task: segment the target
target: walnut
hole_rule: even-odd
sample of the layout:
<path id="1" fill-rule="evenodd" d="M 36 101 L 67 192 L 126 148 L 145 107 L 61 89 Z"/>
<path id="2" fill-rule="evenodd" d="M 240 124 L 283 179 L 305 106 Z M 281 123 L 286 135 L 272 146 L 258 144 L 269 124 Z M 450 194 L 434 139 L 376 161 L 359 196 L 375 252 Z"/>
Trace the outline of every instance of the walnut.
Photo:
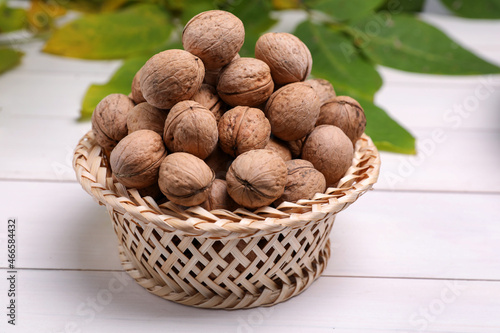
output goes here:
<path id="1" fill-rule="evenodd" d="M 364 131 L 366 126 L 366 117 L 363 109 L 357 101 L 350 97 L 346 96 L 338 96 L 329 100 L 321 107 L 320 114 L 315 125 L 322 125 L 324 124 L 337 126 L 347 135 L 354 145 L 356 141 L 360 138 Z"/>
<path id="2" fill-rule="evenodd" d="M 271 127 L 268 120 L 263 112 L 258 109 L 245 106 L 237 106 L 224 114 L 218 124 L 219 138 L 219 144 L 223 151 L 232 156 L 235 157 L 247 151 L 254 149 L 264 148 L 267 144 L 269 140 L 271 131 Z"/>
<path id="3" fill-rule="evenodd" d="M 291 202 L 295 202 L 301 199 L 312 199 L 316 193 L 323 193 L 326 189 L 326 181 L 324 176 L 320 171 L 316 170 L 311 162 L 299 159 L 295 159 L 286 162 L 288 175 L 287 176 L 287 181 L 283 195 L 274 203 L 278 205 L 285 201 Z"/>
<path id="4" fill-rule="evenodd" d="M 223 67 L 219 68 L 211 69 L 207 69 L 206 68 L 205 73 L 204 83 L 208 84 L 214 87 L 216 87 L 219 74 L 222 68 Z M 231 61 L 235 60 L 240 58 L 240 56 L 241 55 L 237 54 L 236 55 Z"/>
<path id="5" fill-rule="evenodd" d="M 225 105 L 218 95 L 214 87 L 210 85 L 206 84 L 202 84 L 202 85 L 198 91 L 192 98 L 193 101 L 197 102 L 203 106 L 207 108 L 213 113 L 215 117 L 217 122 L 219 121 L 222 115 L 225 111 Z"/>
<path id="6" fill-rule="evenodd" d="M 312 57 L 310 52 L 306 45 L 297 37 L 288 33 L 279 33 L 273 32 L 262 35 L 258 40 L 255 47 L 255 57 L 263 61 L 269 65 L 274 82 L 278 85 L 282 85 L 305 80 L 311 71 L 312 65 Z"/>
<path id="7" fill-rule="evenodd" d="M 135 106 L 132 100 L 128 96 L 121 94 L 112 94 L 107 96 L 98 103 L 92 115 L 92 128 L 95 134 L 97 143 L 105 150 L 109 152 L 117 145 L 120 140 L 124 138 L 128 134 L 127 123 L 127 117 L 129 110 Z"/>
<path id="8" fill-rule="evenodd" d="M 203 80 L 205 71 L 203 63 L 199 58 L 184 50 L 171 49 L 159 53 L 150 58 L 143 67 L 141 71 L 140 87 L 144 97 L 148 103 L 160 109 L 169 109 L 178 102 L 189 99 L 199 90 Z"/>
<path id="9" fill-rule="evenodd" d="M 291 153 L 293 158 L 299 158 L 301 155 L 303 146 L 307 137 L 308 136 L 306 136 L 302 138 L 297 140 L 291 141 L 287 141 L 286 143 Z"/>
<path id="10" fill-rule="evenodd" d="M 252 58 L 240 58 L 231 62 L 220 71 L 218 79 L 217 88 L 220 97 L 228 104 L 232 106 L 238 106 L 238 105 L 255 107 L 265 102 L 272 94 L 274 87 L 269 67 L 267 64 L 260 60 Z"/>
<path id="11" fill-rule="evenodd" d="M 239 51 L 243 44 L 245 36 L 244 26 L 240 19 L 228 12 L 219 10 L 210 10 L 199 14 L 195 16 L 185 25 L 182 36 L 182 42 L 184 49 L 201 58 L 208 69 L 220 68 L 229 63 Z"/>
<path id="12" fill-rule="evenodd" d="M 309 84 L 302 82 L 295 82 L 287 85 L 274 92 L 266 104 L 265 112 L 271 124 L 271 130 L 274 135 L 282 140 L 289 141 L 297 140 L 305 136 L 313 130 L 320 111 L 320 101 L 314 89 Z"/>
<path id="13" fill-rule="evenodd" d="M 231 165 L 226 176 L 228 192 L 235 202 L 243 206 L 251 209 L 271 204 L 283 194 L 286 182 L 287 175 L 287 171 L 285 163 L 281 157 L 275 152 L 267 149 L 258 149 L 246 152 L 238 156 Z"/>
<path id="14" fill-rule="evenodd" d="M 163 161 L 160 167 L 158 183 L 162 192 L 168 199 L 177 204 L 185 206 L 196 206 L 207 200 L 208 196 L 209 190 L 214 180 L 214 173 L 204 161 L 191 154 L 182 152 L 169 154 Z"/>
<path id="15" fill-rule="evenodd" d="M 274 137 L 271 137 L 268 143 L 264 148 L 265 149 L 269 149 L 274 151 L 278 153 L 282 158 L 285 162 L 290 160 L 292 159 L 292 155 L 285 142 L 282 141 Z"/>
<path id="16" fill-rule="evenodd" d="M 204 160 L 209 167 L 214 171 L 216 178 L 225 180 L 226 174 L 229 167 L 234 159 L 233 157 L 227 154 L 219 147 L 218 145 L 212 154 L 211 154 Z"/>
<path id="17" fill-rule="evenodd" d="M 144 102 L 137 105 L 129 111 L 127 118 L 127 125 L 129 134 L 135 131 L 144 129 L 148 129 L 156 132 L 162 136 L 163 134 L 164 126 L 168 113 L 168 111 L 158 109 L 152 106 L 146 102 Z"/>
<path id="18" fill-rule="evenodd" d="M 158 181 L 158 171 L 161 164 L 166 155 L 166 151 L 161 136 L 156 132 L 149 130 L 139 130 L 128 135 L 120 141 L 111 153 L 110 160 L 110 164 L 114 179 L 126 186 L 139 189 L 149 187 Z"/>
<path id="19" fill-rule="evenodd" d="M 209 211 L 217 209 L 223 209 L 231 211 L 235 210 L 238 206 L 234 201 L 229 195 L 227 191 L 227 185 L 225 180 L 215 179 L 212 184 L 208 192 L 208 199 L 200 205 L 200 206 Z"/>
<path id="20" fill-rule="evenodd" d="M 306 140 L 302 150 L 302 158 L 311 162 L 317 170 L 318 170 L 325 176 L 327 187 L 336 186 L 338 182 L 344 175 L 351 165 L 354 154 L 353 146 L 350 140 L 339 127 L 329 125 L 320 125 L 313 130 Z"/>
<path id="21" fill-rule="evenodd" d="M 146 102 L 142 93 L 140 86 L 140 79 L 142 67 L 135 75 L 132 82 L 131 89 L 131 98 L 136 104 L 140 104 L 141 103 Z"/>
<path id="22" fill-rule="evenodd" d="M 216 149 L 218 138 L 218 134 L 217 123 L 215 117 L 210 110 L 198 103 L 190 100 L 177 103 L 170 111 L 165 122 L 164 135 L 163 134 L 164 141 L 168 149 L 172 152 L 188 152 L 202 159 L 207 157 Z"/>
<path id="23" fill-rule="evenodd" d="M 318 95 L 320 102 L 322 105 L 327 101 L 337 96 L 336 95 L 334 88 L 330 82 L 326 80 L 322 79 L 309 79 L 304 82 L 311 85 Z"/>

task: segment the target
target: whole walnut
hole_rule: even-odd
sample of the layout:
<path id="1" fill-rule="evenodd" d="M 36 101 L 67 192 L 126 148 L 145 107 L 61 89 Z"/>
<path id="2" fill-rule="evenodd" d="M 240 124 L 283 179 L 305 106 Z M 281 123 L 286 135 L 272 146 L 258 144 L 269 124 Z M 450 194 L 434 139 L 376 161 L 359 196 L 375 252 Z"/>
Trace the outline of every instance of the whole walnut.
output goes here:
<path id="1" fill-rule="evenodd" d="M 291 34 L 280 32 L 271 32 L 263 35 L 259 38 L 255 46 L 255 57 L 263 61 L 269 65 L 274 82 L 278 85 L 283 85 L 295 82 L 304 81 L 311 72 L 312 64 L 312 57 L 310 52 L 306 45 L 297 37 Z"/>
<path id="2" fill-rule="evenodd" d="M 307 139 L 307 136 L 297 140 L 291 141 L 287 141 L 286 143 L 291 153 L 293 158 L 298 158 L 300 157 L 302 153 L 302 149 L 306 139 Z"/>
<path id="3" fill-rule="evenodd" d="M 132 82 L 131 89 L 131 98 L 136 104 L 140 104 L 141 103 L 146 102 L 142 93 L 140 85 L 140 79 L 142 67 L 135 75 Z"/>
<path id="4" fill-rule="evenodd" d="M 320 171 L 316 170 L 311 162 L 299 159 L 295 159 L 286 162 L 287 170 L 287 183 L 283 195 L 274 203 L 278 205 L 285 201 L 291 202 L 295 202 L 301 199 L 312 199 L 316 193 L 323 193 L 326 189 L 326 181 L 324 176 Z"/>
<path id="5" fill-rule="evenodd" d="M 128 134 L 127 123 L 127 116 L 129 111 L 135 106 L 132 100 L 128 96 L 121 94 L 111 94 L 102 99 L 98 104 L 93 112 L 91 121 L 96 140 L 99 145 L 109 152 L 117 145 L 120 140 L 124 138 Z"/>
<path id="6" fill-rule="evenodd" d="M 244 57 L 232 61 L 220 71 L 217 86 L 217 90 L 223 101 L 232 106 L 250 106 L 255 107 L 265 102 L 271 95 L 274 89 L 274 83 L 271 76 L 270 70 L 268 65 L 262 61 L 257 59 Z"/>
<path id="7" fill-rule="evenodd" d="M 314 89 L 309 84 L 302 82 L 295 82 L 282 87 L 272 94 L 267 103 L 265 108 L 265 112 L 271 124 L 271 130 L 274 135 L 282 140 L 289 141 L 297 140 L 305 136 L 313 130 L 320 111 L 320 101 Z"/>
<path id="8" fill-rule="evenodd" d="M 274 151 L 278 153 L 282 158 L 285 162 L 290 160 L 292 159 L 292 155 L 285 142 L 282 141 L 274 137 L 271 137 L 268 143 L 264 148 L 265 149 L 269 149 Z"/>
<path id="9" fill-rule="evenodd" d="M 307 83 L 311 85 L 318 95 L 320 102 L 322 105 L 327 101 L 337 96 L 336 95 L 334 88 L 330 82 L 324 79 L 320 79 L 316 78 L 318 79 L 309 79 L 304 82 Z"/>
<path id="10" fill-rule="evenodd" d="M 311 162 L 317 170 L 321 172 L 325 176 L 327 187 L 336 186 L 338 182 L 344 175 L 351 165 L 353 160 L 354 152 L 352 143 L 340 128 L 330 125 L 320 125 L 311 132 L 304 144 L 302 151 L 302 158 Z"/>
<path id="11" fill-rule="evenodd" d="M 217 122 L 219 121 L 222 115 L 225 111 L 225 105 L 218 95 L 214 87 L 208 84 L 204 83 L 191 99 L 196 102 L 207 108 L 213 113 L 215 117 Z"/>
<path id="12" fill-rule="evenodd" d="M 353 144 L 359 139 L 365 130 L 366 126 L 366 117 L 363 109 L 357 101 L 350 97 L 346 96 L 338 96 L 324 103 L 320 110 L 320 114 L 315 125 L 322 125 L 324 124 L 338 126 L 349 138 Z"/>
<path id="13" fill-rule="evenodd" d="M 225 180 L 227 171 L 229 167 L 234 159 L 233 157 L 225 153 L 218 145 L 213 153 L 208 156 L 204 161 L 214 172 L 216 178 Z"/>
<path id="14" fill-rule="evenodd" d="M 184 49 L 201 58 L 208 69 L 220 68 L 229 63 L 239 51 L 243 44 L 245 37 L 245 33 L 243 24 L 239 18 L 228 12 L 220 10 L 210 10 L 199 14 L 195 16 L 185 25 L 182 36 L 182 42 Z"/>
<path id="15" fill-rule="evenodd" d="M 154 131 L 148 130 L 139 130 L 128 135 L 120 141 L 111 153 L 110 160 L 110 164 L 114 179 L 127 187 L 131 187 L 139 189 L 149 187 L 158 181 L 158 171 L 163 160 L 167 153 L 160 135 Z"/>
<path id="16" fill-rule="evenodd" d="M 170 49 L 159 53 L 150 58 L 146 63 L 141 70 L 140 81 L 140 85 L 143 96 L 148 103 L 160 109 L 169 109 L 178 102 L 189 99 L 198 91 L 203 81 L 205 70 L 203 63 L 199 58 L 184 50 Z"/>
<path id="17" fill-rule="evenodd" d="M 209 69 L 206 68 L 205 73 L 204 83 L 208 84 L 214 87 L 216 87 L 219 74 L 222 68 L 221 66 L 221 68 Z M 236 55 L 231 61 L 235 60 L 240 58 L 240 56 L 241 55 L 237 54 Z"/>
<path id="18" fill-rule="evenodd" d="M 158 183 L 162 192 L 168 199 L 177 204 L 185 206 L 196 206 L 207 200 L 210 188 L 214 180 L 214 176 L 213 172 L 204 161 L 191 154 L 182 152 L 177 152 L 169 155 L 164 159 L 160 167 Z"/>
<path id="19" fill-rule="evenodd" d="M 206 158 L 215 150 L 218 140 L 218 134 L 217 123 L 215 117 L 210 110 L 198 103 L 190 100 L 186 100 L 178 103 L 171 109 L 166 119 L 165 124 L 163 138 L 168 149 L 172 152 L 188 152 L 202 159 Z"/>
<path id="20" fill-rule="evenodd" d="M 266 149 L 258 149 L 245 152 L 237 157 L 231 165 L 226 176 L 228 192 L 235 202 L 245 207 L 252 209 L 271 204 L 283 194 L 286 182 L 287 174 L 287 169 L 284 161 L 276 152 Z"/>
<path id="21" fill-rule="evenodd" d="M 148 129 L 156 132 L 162 136 L 163 134 L 164 126 L 168 113 L 168 111 L 158 109 L 151 105 L 146 102 L 144 102 L 137 105 L 129 111 L 127 118 L 127 125 L 129 134 L 135 131 L 144 129 Z"/>
<path id="22" fill-rule="evenodd" d="M 231 211 L 236 209 L 238 206 L 234 201 L 229 195 L 227 191 L 227 185 L 225 180 L 215 179 L 212 184 L 209 190 L 207 200 L 203 202 L 200 206 L 209 211 L 217 209 L 223 209 Z"/>
<path id="23" fill-rule="evenodd" d="M 224 152 L 234 157 L 250 150 L 264 148 L 267 144 L 270 138 L 271 130 L 270 124 L 264 113 L 258 109 L 245 106 L 237 106 L 224 114 L 221 118 L 218 125 L 219 140 L 219 144 Z"/>

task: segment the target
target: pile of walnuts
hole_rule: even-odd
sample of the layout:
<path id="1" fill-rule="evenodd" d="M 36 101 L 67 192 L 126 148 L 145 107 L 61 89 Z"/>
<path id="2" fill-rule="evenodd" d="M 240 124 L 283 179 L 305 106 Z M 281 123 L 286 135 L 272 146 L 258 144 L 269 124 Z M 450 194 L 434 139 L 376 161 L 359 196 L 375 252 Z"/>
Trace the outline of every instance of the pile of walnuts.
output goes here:
<path id="1" fill-rule="evenodd" d="M 312 57 L 306 45 L 295 36 L 287 33 L 268 33 L 261 36 L 255 46 L 255 58 L 240 58 L 238 53 L 243 44 L 245 35 L 243 24 L 235 15 L 224 11 L 214 10 L 201 13 L 191 19 L 184 28 L 182 39 L 184 50 L 172 49 L 161 52 L 151 57 L 137 73 L 133 81 L 130 95 L 112 94 L 104 98 L 97 106 L 92 117 L 92 126 L 97 141 L 108 156 L 114 180 L 128 187 L 137 188 L 142 195 L 149 195 L 159 200 L 164 196 L 170 201 L 183 206 L 200 205 L 208 210 L 219 209 L 233 210 L 238 207 L 254 208 L 311 198 L 331 186 L 335 186 L 352 163 L 355 143 L 365 130 L 366 120 L 362 107 L 351 97 L 337 96 L 331 84 L 323 79 L 308 79 L 312 65 Z"/>

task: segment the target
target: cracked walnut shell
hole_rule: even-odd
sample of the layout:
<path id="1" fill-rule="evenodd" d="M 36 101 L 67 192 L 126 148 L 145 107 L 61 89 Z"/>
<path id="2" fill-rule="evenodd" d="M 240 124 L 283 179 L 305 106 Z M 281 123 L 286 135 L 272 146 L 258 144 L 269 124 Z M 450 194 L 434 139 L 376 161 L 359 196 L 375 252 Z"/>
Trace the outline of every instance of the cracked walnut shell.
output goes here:
<path id="1" fill-rule="evenodd" d="M 243 206 L 251 209 L 269 205 L 283 194 L 287 177 L 287 169 L 284 161 L 276 152 L 266 149 L 258 149 L 246 152 L 238 156 L 231 165 L 226 176 L 228 192 L 235 202 Z"/>

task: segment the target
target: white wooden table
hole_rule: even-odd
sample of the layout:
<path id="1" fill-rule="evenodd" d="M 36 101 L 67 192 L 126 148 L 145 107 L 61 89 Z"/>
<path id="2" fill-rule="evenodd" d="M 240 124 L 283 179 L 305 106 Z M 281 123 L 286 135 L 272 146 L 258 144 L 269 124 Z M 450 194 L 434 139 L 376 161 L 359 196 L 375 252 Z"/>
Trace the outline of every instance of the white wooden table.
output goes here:
<path id="1" fill-rule="evenodd" d="M 500 76 L 447 77 L 413 74 L 382 68 L 384 85 L 375 100 L 409 129 L 419 140 L 419 154 L 415 156 L 382 153 L 382 171 L 376 187 L 338 217 L 331 233 L 333 255 L 323 276 L 302 294 L 274 307 L 235 311 L 203 310 L 182 306 L 151 295 L 123 272 L 119 262 L 115 237 L 105 209 L 97 205 L 76 181 L 71 165 L 72 152 L 78 140 L 91 127 L 89 122 L 77 123 L 81 98 L 90 82 L 105 82 L 119 65 L 119 61 L 84 61 L 55 57 L 41 53 L 41 42 L 21 46 L 26 53 L 22 65 L 0 77 L 0 332 L 221 332 L 500 332 Z M 464 45 L 496 64 L 500 64 L 500 22 L 466 20 L 427 12 L 424 19 L 440 27 Z M 16 326 L 7 324 L 8 301 L 7 222 L 10 217 L 17 218 Z"/>

